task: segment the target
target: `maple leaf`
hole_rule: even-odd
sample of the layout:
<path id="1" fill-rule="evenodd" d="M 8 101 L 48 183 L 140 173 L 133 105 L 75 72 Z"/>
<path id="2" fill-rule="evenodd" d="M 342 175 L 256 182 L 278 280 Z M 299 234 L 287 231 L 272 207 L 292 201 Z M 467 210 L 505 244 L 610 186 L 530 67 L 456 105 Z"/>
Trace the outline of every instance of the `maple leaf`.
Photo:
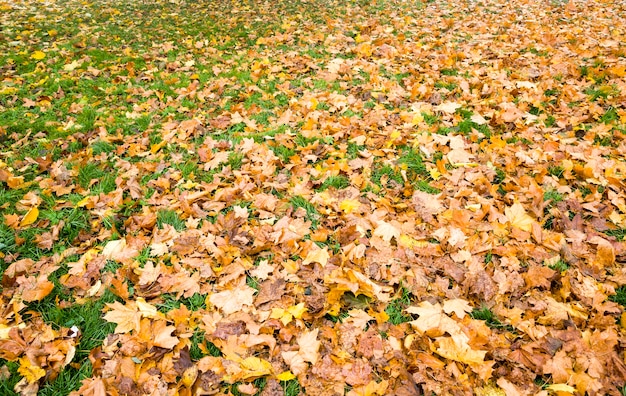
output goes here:
<path id="1" fill-rule="evenodd" d="M 36 382 L 46 374 L 46 371 L 42 368 L 36 365 L 33 365 L 28 357 L 23 357 L 18 360 L 20 365 L 18 369 L 18 373 L 20 374 L 31 384 Z"/>
<path id="2" fill-rule="evenodd" d="M 377 226 L 374 231 L 373 235 L 378 236 L 386 242 L 390 242 L 392 238 L 399 240 L 401 232 L 399 229 L 390 223 L 381 220 L 377 222 Z"/>
<path id="3" fill-rule="evenodd" d="M 484 363 L 484 359 L 487 351 L 475 350 L 465 343 L 457 343 L 453 338 L 441 337 L 436 339 L 436 352 L 442 357 L 464 363 L 472 365 L 472 364 L 477 365 Z"/>
<path id="4" fill-rule="evenodd" d="M 130 303 L 126 305 L 116 302 L 106 305 L 109 311 L 102 317 L 109 322 L 116 323 L 115 333 L 126 333 L 132 331 L 138 331 L 140 327 L 141 313 L 137 311 L 136 307 L 134 303 Z"/>
<path id="5" fill-rule="evenodd" d="M 458 323 L 445 314 L 441 305 L 437 303 L 434 305 L 427 301 L 423 301 L 417 306 L 410 306 L 404 310 L 409 313 L 419 315 L 419 318 L 409 323 L 421 334 L 428 334 L 439 335 L 446 332 L 454 338 L 458 339 L 460 343 L 466 343 L 469 339 L 462 331 Z"/>
<path id="6" fill-rule="evenodd" d="M 327 263 L 330 256 L 328 252 L 328 248 L 324 247 L 323 249 L 317 248 L 311 249 L 305 258 L 302 263 L 302 265 L 306 265 L 315 262 L 319 263 L 323 268 Z M 315 246 L 317 245 L 312 245 Z"/>
<path id="7" fill-rule="evenodd" d="M 167 326 L 166 322 L 162 320 L 156 320 L 152 325 L 152 333 L 154 336 L 153 343 L 154 345 L 162 348 L 171 349 L 175 347 L 179 342 L 178 337 L 172 336 L 172 332 L 176 331 L 176 327 L 172 326 Z"/>
<path id="8" fill-rule="evenodd" d="M 315 364 L 319 358 L 319 352 L 318 352 L 321 342 L 317 340 L 319 329 L 315 329 L 311 331 L 305 331 L 297 338 L 297 342 L 300 348 L 298 352 L 301 357 L 305 361 Z"/>
<path id="9" fill-rule="evenodd" d="M 505 214 L 510 224 L 514 227 L 516 227 L 524 231 L 529 232 L 531 231 L 532 225 L 534 223 L 534 219 L 527 214 L 524 208 L 521 204 L 516 202 L 512 206 L 505 208 Z"/>
<path id="10" fill-rule="evenodd" d="M 462 107 L 462 105 L 458 103 L 452 102 L 445 102 L 433 108 L 436 111 L 440 111 L 448 114 L 452 114 L 456 112 L 456 110 Z"/>
<path id="11" fill-rule="evenodd" d="M 463 299 L 453 299 L 451 300 L 446 300 L 443 304 L 443 311 L 447 314 L 454 312 L 459 319 L 463 319 L 467 313 L 471 312 L 473 309 L 467 301 Z"/>
<path id="12" fill-rule="evenodd" d="M 244 306 L 252 306 L 254 301 L 254 295 L 256 294 L 256 290 L 247 286 L 232 290 L 227 290 L 220 292 L 211 294 L 209 298 L 210 303 L 219 308 L 227 315 L 242 310 Z"/>

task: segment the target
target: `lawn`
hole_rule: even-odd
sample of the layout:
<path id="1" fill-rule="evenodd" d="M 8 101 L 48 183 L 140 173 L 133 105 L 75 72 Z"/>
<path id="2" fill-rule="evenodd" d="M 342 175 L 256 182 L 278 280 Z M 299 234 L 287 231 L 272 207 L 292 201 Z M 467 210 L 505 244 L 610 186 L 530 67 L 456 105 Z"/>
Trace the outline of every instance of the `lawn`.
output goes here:
<path id="1" fill-rule="evenodd" d="M 626 395 L 626 3 L 619 1 L 302 0 L 250 1 L 0 0 L 0 394 L 5 395 L 387 395 Z"/>

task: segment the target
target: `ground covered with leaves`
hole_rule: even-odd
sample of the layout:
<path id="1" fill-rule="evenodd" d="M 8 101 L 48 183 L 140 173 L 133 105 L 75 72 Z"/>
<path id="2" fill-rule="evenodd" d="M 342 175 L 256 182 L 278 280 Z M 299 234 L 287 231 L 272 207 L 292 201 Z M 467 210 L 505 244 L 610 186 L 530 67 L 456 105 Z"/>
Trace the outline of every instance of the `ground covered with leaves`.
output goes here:
<path id="1" fill-rule="evenodd" d="M 0 392 L 4 395 L 214 395 L 431 395 L 624 394 L 626 329 L 626 247 L 625 154 L 626 150 L 626 5 L 620 1 L 376 1 L 292 0 L 262 1 L 28 1 L 0 1 L 0 255 L 2 275 L 0 313 Z"/>

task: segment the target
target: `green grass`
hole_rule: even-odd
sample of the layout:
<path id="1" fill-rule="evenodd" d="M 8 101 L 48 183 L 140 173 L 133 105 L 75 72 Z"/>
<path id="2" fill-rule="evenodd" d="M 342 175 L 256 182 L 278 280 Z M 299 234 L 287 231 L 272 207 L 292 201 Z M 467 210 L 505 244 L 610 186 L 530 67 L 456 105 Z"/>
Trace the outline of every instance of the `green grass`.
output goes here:
<path id="1" fill-rule="evenodd" d="M 616 289 L 616 294 L 609 296 L 609 300 L 613 302 L 617 303 L 623 306 L 624 307 L 626 307 L 626 286 L 622 285 Z"/>
<path id="2" fill-rule="evenodd" d="M 77 180 L 81 187 L 87 189 L 92 180 L 98 181 L 102 177 L 107 173 L 102 170 L 98 164 L 90 162 L 79 168 L 78 173 Z"/>
<path id="3" fill-rule="evenodd" d="M 603 232 L 608 236 L 611 236 L 616 238 L 617 241 L 624 241 L 626 238 L 626 228 L 621 228 L 623 229 L 619 229 L 607 230 Z"/>
<path id="4" fill-rule="evenodd" d="M 157 211 L 157 226 L 162 229 L 164 224 L 172 225 L 177 231 L 181 231 L 185 229 L 185 222 L 181 219 L 176 211 L 172 210 L 166 210 L 165 209 Z"/>
<path id="5" fill-rule="evenodd" d="M 560 260 L 555 263 L 548 266 L 550 268 L 558 272 L 562 272 L 567 271 L 568 267 L 569 269 L 569 264 L 566 263 L 568 262 L 561 260 Z"/>
<path id="6" fill-rule="evenodd" d="M 317 189 L 317 191 L 324 191 L 329 188 L 333 188 L 338 190 L 343 189 L 349 187 L 350 183 L 349 179 L 346 176 L 340 175 L 336 176 L 330 176 L 324 180 L 324 182 Z"/>
<path id="7" fill-rule="evenodd" d="M 318 211 L 312 203 L 305 198 L 301 196 L 295 196 L 290 199 L 290 203 L 294 211 L 299 208 L 303 208 L 307 213 L 306 220 L 311 222 L 313 229 L 316 229 L 319 225 L 319 221 L 321 217 Z"/>
<path id="8" fill-rule="evenodd" d="M 512 326 L 502 323 L 494 313 L 493 313 L 488 307 L 484 306 L 480 308 L 474 308 L 472 312 L 470 312 L 470 317 L 477 320 L 483 320 L 488 327 L 495 329 L 502 329 L 506 331 L 514 331 L 514 328 Z"/>
<path id="9" fill-rule="evenodd" d="M 403 179 L 399 171 L 392 166 L 387 164 L 374 163 L 372 168 L 371 181 L 375 184 L 380 188 L 385 188 L 389 186 L 392 181 L 398 185 L 403 185 Z"/>
<path id="10" fill-rule="evenodd" d="M 174 309 L 178 309 L 181 305 L 185 305 L 190 311 L 197 311 L 200 309 L 206 308 L 206 304 L 205 302 L 206 296 L 198 293 L 194 293 L 191 297 L 187 298 L 182 298 L 177 299 L 175 294 L 165 293 L 161 295 L 162 302 L 155 305 L 161 313 L 166 313 Z"/>
<path id="11" fill-rule="evenodd" d="M 396 294 L 400 294 L 398 296 L 390 301 L 385 309 L 386 314 L 390 317 L 388 320 L 391 324 L 396 325 L 413 320 L 412 316 L 404 313 L 404 311 L 413 301 L 413 296 L 411 292 L 405 287 L 401 285 L 400 291 Z"/>
<path id="12" fill-rule="evenodd" d="M 548 190 L 544 192 L 543 199 L 545 201 L 549 201 L 551 206 L 552 206 L 557 203 L 563 201 L 564 198 L 562 194 L 555 190 Z"/>
<path id="13" fill-rule="evenodd" d="M 549 166 L 548 168 L 548 172 L 549 174 L 558 178 L 561 178 L 564 173 L 565 169 L 561 166 Z"/>

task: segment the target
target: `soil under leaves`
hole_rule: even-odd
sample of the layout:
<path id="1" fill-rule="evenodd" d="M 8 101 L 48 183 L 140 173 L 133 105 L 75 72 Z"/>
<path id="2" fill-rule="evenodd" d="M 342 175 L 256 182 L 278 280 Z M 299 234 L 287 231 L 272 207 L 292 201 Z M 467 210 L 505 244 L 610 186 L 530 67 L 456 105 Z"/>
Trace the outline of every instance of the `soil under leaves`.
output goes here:
<path id="1" fill-rule="evenodd" d="M 2 394 L 45 395 L 207 395 L 212 394 L 309 395 L 528 395 L 617 395 L 625 393 L 626 215 L 625 187 L 626 161 L 626 4 L 618 1 L 347 1 L 33 1 L 0 1 L 0 253 L 2 276 L 0 328 L 0 387 Z"/>

